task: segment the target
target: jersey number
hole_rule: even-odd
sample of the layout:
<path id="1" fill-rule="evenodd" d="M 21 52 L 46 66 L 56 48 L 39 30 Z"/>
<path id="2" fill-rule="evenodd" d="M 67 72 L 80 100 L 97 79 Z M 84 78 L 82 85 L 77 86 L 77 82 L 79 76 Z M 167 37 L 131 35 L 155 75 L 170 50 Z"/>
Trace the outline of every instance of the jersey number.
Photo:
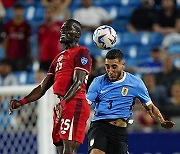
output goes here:
<path id="1" fill-rule="evenodd" d="M 61 133 L 63 134 L 67 133 L 66 132 L 70 127 L 70 121 L 71 123 L 70 119 L 61 119 L 61 126 L 60 130 L 61 128 Z"/>
<path id="2" fill-rule="evenodd" d="M 56 70 L 54 71 L 58 71 L 62 69 L 62 63 L 63 55 L 62 55 L 58 58 L 56 66 Z"/>
<path id="3" fill-rule="evenodd" d="M 108 109 L 112 109 L 112 106 L 113 100 L 110 100 L 108 101 L 109 103 Z"/>

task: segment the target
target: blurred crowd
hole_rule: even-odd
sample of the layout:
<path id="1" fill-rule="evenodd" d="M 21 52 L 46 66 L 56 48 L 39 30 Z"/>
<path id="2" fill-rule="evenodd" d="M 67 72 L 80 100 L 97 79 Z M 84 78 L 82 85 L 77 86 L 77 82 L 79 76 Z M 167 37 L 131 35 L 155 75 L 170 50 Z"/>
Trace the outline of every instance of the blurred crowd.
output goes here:
<path id="1" fill-rule="evenodd" d="M 120 37 L 128 36 L 126 44 L 121 44 L 122 39 L 118 41 L 117 46 L 124 52 L 127 65 L 126 70 L 142 78 L 146 85 L 153 101 L 160 109 L 167 119 L 171 119 L 175 118 L 177 123 L 177 129 L 180 129 L 180 0 L 112 0 L 49 0 L 0 0 L 0 86 L 29 84 L 40 83 L 48 69 L 52 61 L 57 54 L 62 51 L 64 47 L 59 43 L 59 32 L 63 22 L 67 19 L 72 18 L 76 19 L 83 25 L 83 37 L 87 34 L 92 34 L 95 29 L 99 26 L 105 24 L 111 25 L 117 32 Z M 81 45 L 85 45 L 89 48 L 93 61 L 93 67 L 91 75 L 89 77 L 88 86 L 95 76 L 97 76 L 104 73 L 104 53 L 107 51 L 101 51 L 93 52 L 97 47 L 87 42 L 88 38 L 83 38 Z M 135 113 L 133 118 L 141 125 L 144 131 L 151 131 L 156 129 L 156 122 L 151 119 L 146 113 L 142 106 L 137 101 L 137 105 L 134 107 Z M 141 40 L 145 45 L 140 47 L 136 44 L 137 50 L 125 50 L 135 45 L 130 43 L 135 37 L 139 38 L 139 35 Z M 158 34 L 154 36 L 162 36 L 161 39 L 153 37 L 149 41 L 145 35 Z M 134 55 L 142 53 L 141 59 L 137 56 L 133 59 Z M 140 129 L 135 127 L 138 125 L 134 125 L 134 129 Z M 147 42 L 154 42 L 151 45 Z M 130 57 L 126 56 L 128 52 Z"/>

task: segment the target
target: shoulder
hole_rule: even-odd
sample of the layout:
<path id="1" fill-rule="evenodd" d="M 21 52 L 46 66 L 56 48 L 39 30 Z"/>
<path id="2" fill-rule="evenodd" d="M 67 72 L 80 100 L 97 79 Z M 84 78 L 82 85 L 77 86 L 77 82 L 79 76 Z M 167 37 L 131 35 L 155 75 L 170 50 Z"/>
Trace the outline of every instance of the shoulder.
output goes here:
<path id="1" fill-rule="evenodd" d="M 10 20 L 6 22 L 5 25 L 6 26 L 12 25 L 13 24 L 13 20 Z"/>
<path id="2" fill-rule="evenodd" d="M 137 77 L 134 75 L 130 73 L 126 72 L 126 79 L 130 81 L 128 82 L 135 84 L 136 85 L 140 85 L 138 84 L 142 83 L 142 79 L 138 77 Z"/>
<path id="3" fill-rule="evenodd" d="M 107 76 L 108 75 L 104 74 L 102 75 L 101 75 L 97 77 L 94 78 L 94 82 L 101 82 L 99 83 L 106 81 L 107 80 Z"/>
<path id="4" fill-rule="evenodd" d="M 85 50 L 89 52 L 89 49 L 87 47 L 83 46 L 78 46 L 78 49 L 81 50 Z"/>
<path id="5" fill-rule="evenodd" d="M 75 48 L 76 55 L 89 55 L 89 49 L 87 47 L 83 46 L 77 46 L 79 47 Z"/>

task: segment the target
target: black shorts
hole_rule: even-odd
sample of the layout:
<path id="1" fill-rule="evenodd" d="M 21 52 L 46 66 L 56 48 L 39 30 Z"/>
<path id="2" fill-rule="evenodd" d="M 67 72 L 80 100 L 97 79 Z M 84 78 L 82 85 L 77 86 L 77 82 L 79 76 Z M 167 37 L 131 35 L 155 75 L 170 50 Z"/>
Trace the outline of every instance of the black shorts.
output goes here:
<path id="1" fill-rule="evenodd" d="M 88 132 L 88 152 L 89 154 L 92 149 L 98 149 L 106 153 L 107 154 L 128 154 L 127 134 L 126 128 L 120 127 L 115 126 L 110 124 L 106 121 L 94 121 L 96 122 L 92 122 L 90 128 Z"/>

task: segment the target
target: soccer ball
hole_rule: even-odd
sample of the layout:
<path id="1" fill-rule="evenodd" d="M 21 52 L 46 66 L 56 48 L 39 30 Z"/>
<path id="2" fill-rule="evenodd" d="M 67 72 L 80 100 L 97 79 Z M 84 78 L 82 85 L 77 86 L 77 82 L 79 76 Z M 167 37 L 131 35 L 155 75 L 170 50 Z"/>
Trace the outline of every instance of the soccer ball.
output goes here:
<path id="1" fill-rule="evenodd" d="M 116 43 L 117 37 L 116 31 L 110 26 L 106 25 L 104 25 L 99 27 L 94 31 L 93 36 L 93 40 L 96 46 L 100 48 L 101 49 L 105 50 L 110 49 L 114 47 Z"/>

